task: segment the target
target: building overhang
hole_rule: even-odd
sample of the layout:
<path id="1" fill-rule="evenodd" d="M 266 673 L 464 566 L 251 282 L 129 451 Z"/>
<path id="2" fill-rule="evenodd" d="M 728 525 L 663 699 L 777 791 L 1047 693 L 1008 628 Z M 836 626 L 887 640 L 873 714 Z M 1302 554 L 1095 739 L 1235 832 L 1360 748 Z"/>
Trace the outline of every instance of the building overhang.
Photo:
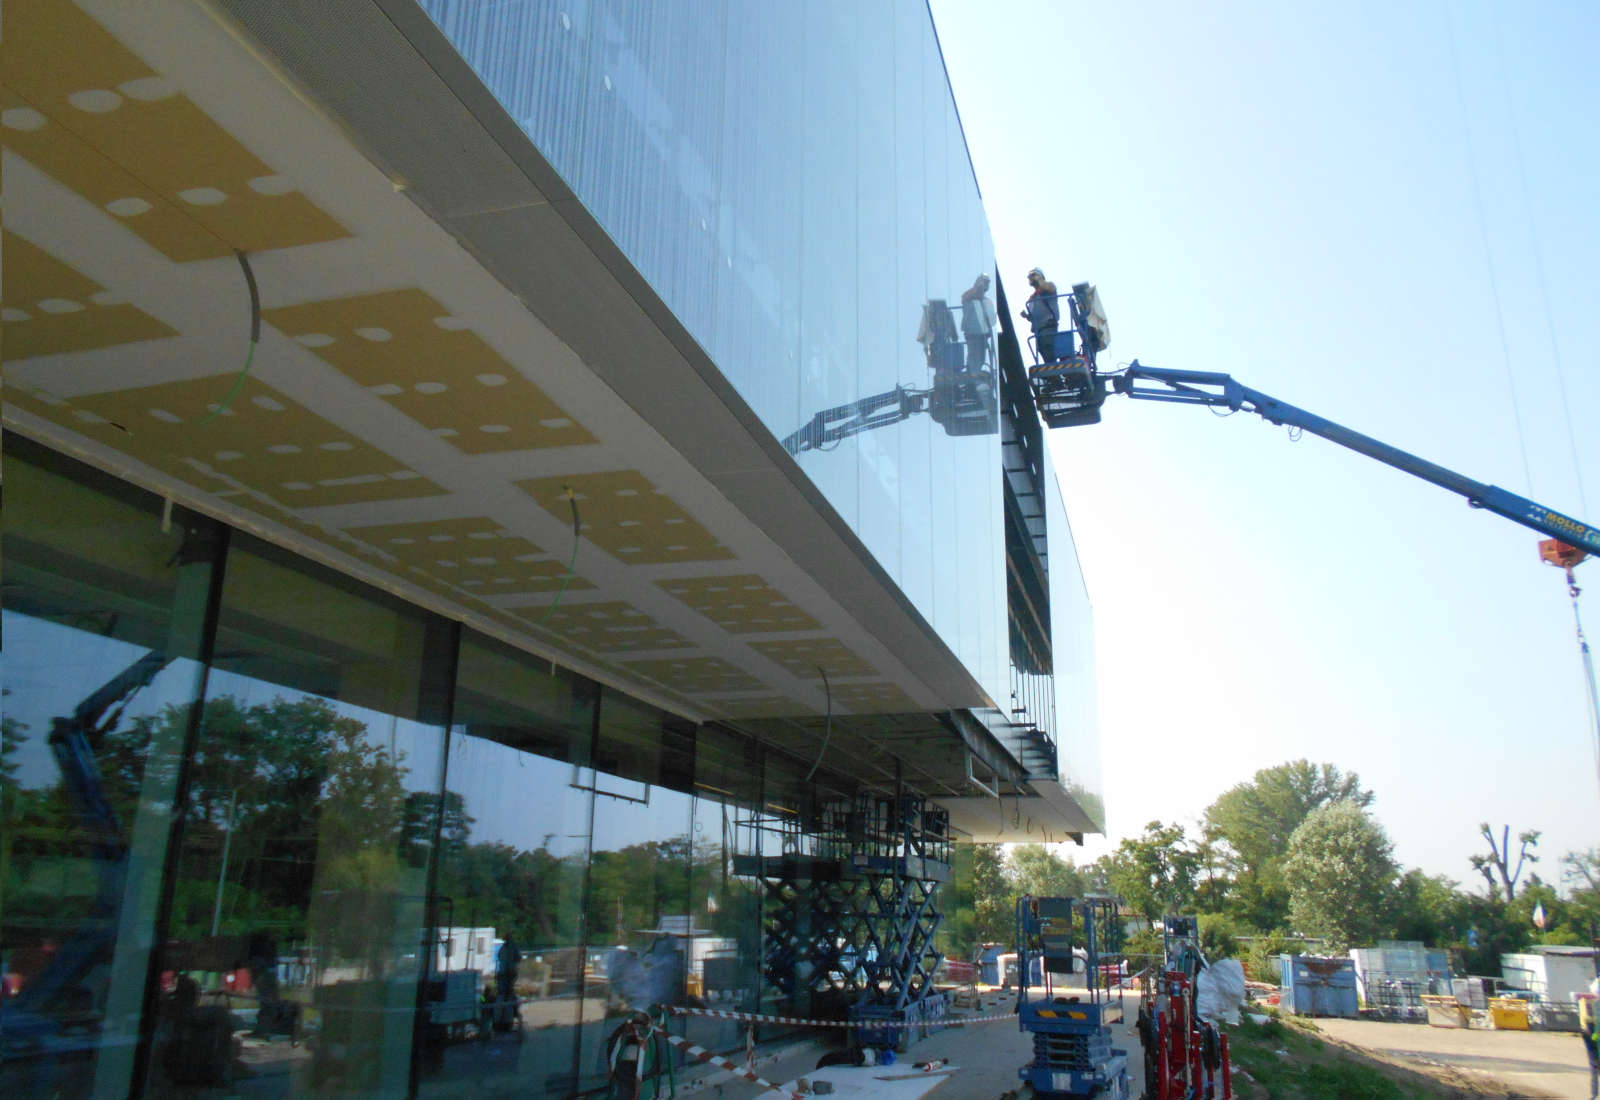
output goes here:
<path id="1" fill-rule="evenodd" d="M 6 427 L 481 631 L 695 720 L 742 726 L 806 758 L 830 723 L 884 754 L 937 757 L 930 791 L 961 792 L 972 753 L 1004 769 L 1004 750 L 937 717 L 994 703 L 417 5 L 408 0 L 55 2 L 8 0 L 3 43 Z"/>

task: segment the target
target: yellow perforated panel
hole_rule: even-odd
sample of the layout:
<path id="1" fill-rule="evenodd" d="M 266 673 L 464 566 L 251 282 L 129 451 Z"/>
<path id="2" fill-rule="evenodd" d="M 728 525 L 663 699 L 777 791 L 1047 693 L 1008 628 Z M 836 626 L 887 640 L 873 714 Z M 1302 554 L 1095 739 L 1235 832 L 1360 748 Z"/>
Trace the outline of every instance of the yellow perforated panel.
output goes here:
<path id="1" fill-rule="evenodd" d="M 570 559 L 559 560 L 530 541 L 505 531 L 493 519 L 475 517 L 348 528 L 349 534 L 444 581 L 485 597 L 517 593 L 560 590 Z M 590 582 L 575 576 L 566 582 L 567 592 L 591 588 Z"/>
<path id="2" fill-rule="evenodd" d="M 564 492 L 569 486 L 577 495 L 584 536 L 626 563 L 658 563 L 731 559 L 734 555 L 663 492 L 637 471 L 629 470 L 518 482 L 543 507 L 562 520 L 570 520 L 570 506 Z"/>
<path id="3" fill-rule="evenodd" d="M 897 685 L 890 683 L 853 683 L 832 685 L 832 694 L 835 704 L 856 713 L 910 713 L 922 709 Z"/>
<path id="4" fill-rule="evenodd" d="M 667 688 L 692 694 L 760 691 L 765 685 L 732 664 L 717 657 L 685 657 L 624 662 L 624 667 Z"/>
<path id="5" fill-rule="evenodd" d="M 176 332 L 162 322 L 108 293 L 104 288 L 26 240 L 8 231 L 0 233 L 3 262 L 3 286 L 0 291 L 5 307 L 3 339 L 7 361 L 20 361 L 38 356 L 88 350 L 172 336 Z"/>
<path id="6" fill-rule="evenodd" d="M 768 641 L 752 643 L 752 647 L 796 676 L 815 680 L 820 678 L 819 667 L 826 671 L 828 678 L 877 676 L 877 670 L 857 656 L 837 640 L 830 638 L 816 638 L 787 641 Z"/>
<path id="7" fill-rule="evenodd" d="M 460 450 L 470 454 L 590 444 L 594 437 L 516 370 L 476 334 L 464 328 L 441 304 L 421 290 L 408 289 L 322 301 L 265 311 L 263 319 Z"/>
<path id="8" fill-rule="evenodd" d="M 176 260 L 226 255 L 230 250 L 261 251 L 348 237 L 347 231 L 223 129 L 167 79 L 150 68 L 85 13 L 64 0 L 6 0 L 4 37 L 0 41 L 0 77 L 9 91 L 6 142 L 45 171 L 117 215 L 130 229 Z M 174 211 L 214 239 L 209 249 L 194 231 L 173 226 Z M 105 174 L 101 159 L 115 165 L 118 171 Z M 112 187 L 127 189 L 125 194 L 109 195 Z"/>
<path id="9" fill-rule="evenodd" d="M 731 633 L 751 633 L 819 630 L 820 626 L 816 620 L 793 604 L 758 575 L 743 574 L 727 577 L 689 578 L 659 581 L 657 585 Z"/>
<path id="10" fill-rule="evenodd" d="M 689 647 L 691 643 L 625 602 L 609 602 L 558 604 L 553 611 L 546 607 L 527 607 L 516 612 L 525 621 L 597 652 L 646 651 Z"/>
<path id="11" fill-rule="evenodd" d="M 228 374 L 73 398 L 71 409 L 51 409 L 51 418 L 212 490 L 219 487 L 185 459 L 190 459 L 269 496 L 286 507 L 295 508 L 428 496 L 444 490 L 369 444 L 335 426 L 254 377 L 249 377 L 227 410 L 207 423 L 200 423 L 226 397 L 236 377 Z"/>
<path id="12" fill-rule="evenodd" d="M 21 98 L 0 85 L 0 116 L 36 126 L 28 131 L 10 125 L 0 130 L 5 149 L 18 155 L 113 216 L 127 228 L 170 259 L 179 262 L 229 256 L 229 246 L 183 212 L 178 207 L 62 127 L 28 106 Z"/>
<path id="13" fill-rule="evenodd" d="M 773 718 L 804 715 L 809 716 L 809 709 L 784 696 L 760 696 L 755 697 L 724 699 L 700 699 L 701 703 L 721 716 L 731 718 Z"/>

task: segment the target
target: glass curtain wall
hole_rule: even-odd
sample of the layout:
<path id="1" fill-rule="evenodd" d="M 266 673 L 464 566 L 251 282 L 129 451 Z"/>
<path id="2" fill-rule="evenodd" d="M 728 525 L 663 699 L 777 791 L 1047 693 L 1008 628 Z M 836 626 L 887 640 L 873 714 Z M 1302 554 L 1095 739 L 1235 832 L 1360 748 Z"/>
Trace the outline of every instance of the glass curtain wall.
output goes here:
<path id="1" fill-rule="evenodd" d="M 135 1078 L 158 913 L 186 748 L 194 739 L 213 571 L 222 536 L 211 524 L 177 510 L 164 522 L 159 501 L 98 476 L 76 481 L 38 463 L 39 453 L 7 434 L 3 650 L 0 654 L 0 979 L 0 1096 L 127 1095 Z"/>
<path id="2" fill-rule="evenodd" d="M 487 1003 L 479 1042 L 453 1043 L 447 1025 L 435 1028 L 429 1071 L 420 1084 L 422 1096 L 457 1095 L 468 1081 L 477 1094 L 565 1095 L 573 1091 L 579 1029 L 585 1013 L 602 1014 L 604 1005 L 586 968 L 583 892 L 588 862 L 593 794 L 587 781 L 598 699 L 596 684 L 470 633 L 460 649 L 445 793 L 441 802 L 434 957 L 430 1001 L 444 1006 L 451 985 L 464 986 Z"/>
<path id="3" fill-rule="evenodd" d="M 1049 548 L 1050 616 L 1054 676 L 1054 730 L 1056 737 L 1060 779 L 1099 831 L 1104 831 L 1105 817 L 1099 750 L 1099 737 L 1092 610 L 1055 472 L 1051 468 L 1044 491 Z"/>
<path id="4" fill-rule="evenodd" d="M 189 788 L 174 855 L 170 921 L 159 967 L 166 1015 L 151 1069 L 148 1095 L 192 1095 L 239 1074 L 298 1092 L 403 1094 L 409 1084 L 418 990 L 425 954 L 435 816 L 443 775 L 444 693 L 454 644 L 451 625 L 316 570 L 275 549 L 237 535 L 229 549 L 199 738 L 187 762 Z M 306 1052 L 297 1045 L 308 1033 L 317 1039 Z"/>
<path id="5" fill-rule="evenodd" d="M 561 1096 L 606 1085 L 611 1040 L 634 1012 L 659 1003 L 789 1013 L 798 1003 L 763 977 L 762 886 L 737 872 L 735 854 L 792 852 L 793 826 L 816 793 L 805 768 L 725 729 L 695 726 L 178 508 L 164 518 L 162 500 L 8 435 L 0 831 L 0 1095 L 195 1096 L 229 1088 L 265 1095 L 523 1094 Z M 713 1050 L 737 1048 L 744 1032 L 733 1021 L 673 1016 L 671 1030 Z"/>
<path id="6" fill-rule="evenodd" d="M 811 0 L 796 4 L 614 2 L 421 0 L 425 9 L 875 557 L 996 701 L 1007 697 L 1005 575 L 996 392 L 993 246 L 929 12 L 923 4 L 888 0 Z"/>

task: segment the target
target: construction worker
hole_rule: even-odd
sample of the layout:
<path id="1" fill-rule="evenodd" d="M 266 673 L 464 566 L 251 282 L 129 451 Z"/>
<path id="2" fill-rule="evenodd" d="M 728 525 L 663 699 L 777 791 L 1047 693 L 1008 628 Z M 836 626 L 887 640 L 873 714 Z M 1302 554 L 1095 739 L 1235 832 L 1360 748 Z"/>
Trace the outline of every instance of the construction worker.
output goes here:
<path id="1" fill-rule="evenodd" d="M 1037 354 L 1042 364 L 1056 361 L 1056 341 L 1060 318 L 1060 308 L 1055 285 L 1047 280 L 1040 268 L 1036 267 L 1028 272 L 1028 282 L 1034 289 L 1020 314 L 1029 321 L 1034 335 Z"/>

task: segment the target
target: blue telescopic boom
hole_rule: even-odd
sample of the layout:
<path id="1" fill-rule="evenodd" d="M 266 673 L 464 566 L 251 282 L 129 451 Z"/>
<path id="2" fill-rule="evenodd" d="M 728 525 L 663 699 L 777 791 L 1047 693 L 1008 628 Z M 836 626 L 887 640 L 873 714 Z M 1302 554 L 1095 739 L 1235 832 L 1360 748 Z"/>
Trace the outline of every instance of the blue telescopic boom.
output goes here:
<path id="1" fill-rule="evenodd" d="M 1465 497 L 1470 506 L 1487 510 L 1592 554 L 1600 556 L 1600 530 L 1508 491 L 1469 478 L 1238 383 L 1229 374 L 1147 367 L 1134 360 L 1126 370 L 1110 378 L 1115 391 L 1136 399 L 1204 405 L 1256 413 L 1269 422 L 1302 429 Z"/>

